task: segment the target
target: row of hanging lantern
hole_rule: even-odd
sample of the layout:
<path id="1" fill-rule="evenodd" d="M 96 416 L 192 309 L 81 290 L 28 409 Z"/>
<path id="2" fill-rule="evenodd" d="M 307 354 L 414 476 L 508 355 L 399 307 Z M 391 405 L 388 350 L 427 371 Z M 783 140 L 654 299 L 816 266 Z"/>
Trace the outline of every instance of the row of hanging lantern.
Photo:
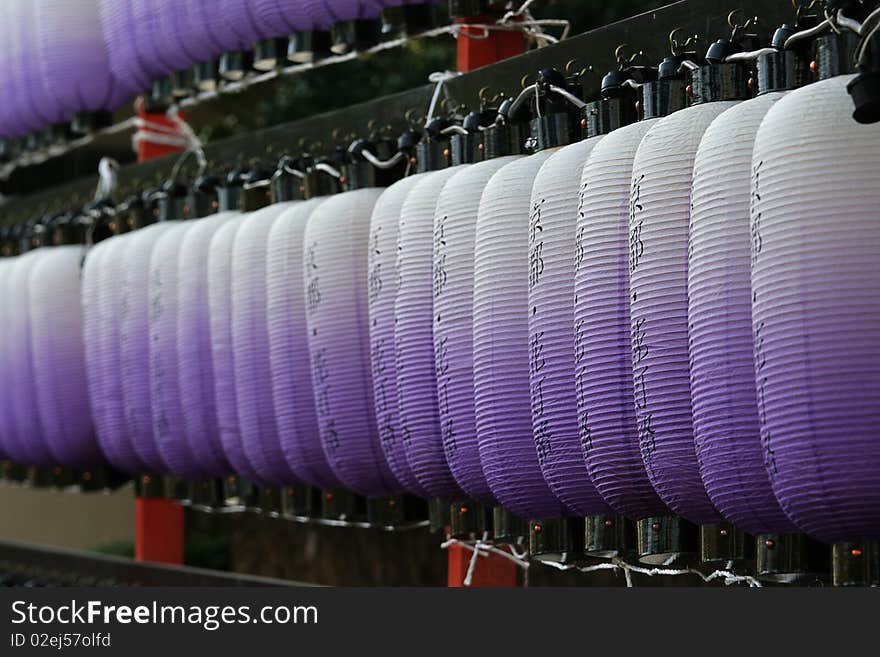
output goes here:
<path id="1" fill-rule="evenodd" d="M 872 431 L 877 411 L 877 286 L 876 95 L 880 10 L 855 1 L 822 17 L 803 10 L 762 49 L 748 21 L 698 55 L 694 43 L 671 37 L 672 53 L 655 69 L 618 54 L 620 67 L 604 77 L 599 99 L 584 101 L 581 76 L 546 69 L 517 98 L 463 117 L 430 117 L 421 135 L 407 132 L 394 148 L 384 139 L 360 140 L 332 160 L 284 157 L 273 172 L 234 172 L 221 182 L 204 175 L 187 188 L 173 178 L 161 193 L 121 210 L 96 204 L 85 214 L 56 218 L 37 241 L 59 243 L 0 261 L 6 313 L 0 326 L 1 363 L 13 383 L 0 396 L 5 418 L 0 440 L 5 457 L 20 463 L 87 469 L 105 462 L 130 475 L 164 474 L 209 484 L 208 506 L 261 506 L 272 514 L 364 522 L 364 496 L 377 524 L 405 521 L 403 494 L 440 501 L 454 536 L 528 542 L 532 558 L 567 566 L 634 553 L 646 564 L 668 564 L 696 552 L 704 562 L 738 563 L 755 557 L 759 576 L 788 582 L 826 569 L 824 544 L 832 544 L 835 583 L 877 583 L 880 527 L 880 455 Z M 74 274 L 85 251 L 79 242 L 111 224 L 115 233 L 86 252 L 81 285 Z M 850 49 L 855 48 L 860 74 L 851 76 Z M 247 480 L 261 489 L 260 502 L 248 495 Z M 323 511 L 315 512 L 313 490 L 320 490 Z"/>
<path id="2" fill-rule="evenodd" d="M 0 53 L 5 64 L 0 77 L 0 90 L 9 101 L 0 108 L 0 158 L 12 158 L 19 150 L 51 145 L 65 138 L 69 130 L 77 134 L 108 123 L 111 112 L 133 97 L 144 93 L 155 109 L 198 91 L 214 90 L 225 81 L 238 81 L 252 72 L 267 72 L 286 62 L 305 63 L 336 54 L 367 49 L 392 36 L 422 31 L 434 25 L 434 0 L 8 0 L 0 9 Z"/>

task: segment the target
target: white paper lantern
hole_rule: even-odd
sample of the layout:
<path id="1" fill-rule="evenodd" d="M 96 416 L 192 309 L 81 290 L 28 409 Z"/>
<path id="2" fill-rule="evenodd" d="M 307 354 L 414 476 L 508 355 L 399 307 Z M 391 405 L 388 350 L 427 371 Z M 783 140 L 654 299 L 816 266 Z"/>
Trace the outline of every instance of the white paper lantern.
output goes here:
<path id="1" fill-rule="evenodd" d="M 852 119 L 853 104 L 845 88 L 853 76 L 842 76 L 819 82 L 788 94 L 768 112 L 758 131 L 753 155 L 751 208 L 753 319 L 759 412 L 765 461 L 775 494 L 787 514 L 802 530 L 828 543 L 880 538 L 880 441 L 876 438 L 880 411 L 880 387 L 876 381 L 880 365 L 880 242 L 878 170 L 880 166 L 880 124 L 862 125 Z"/>
<path id="2" fill-rule="evenodd" d="M 235 392 L 239 428 L 243 448 L 247 457 L 262 481 L 278 485 L 297 483 L 295 476 L 287 464 L 279 439 L 272 388 L 271 367 L 267 321 L 267 262 L 268 238 L 273 225 L 282 213 L 294 206 L 294 203 L 276 203 L 245 216 L 237 232 L 232 246 L 231 295 L 232 342 Z"/>
<path id="3" fill-rule="evenodd" d="M 279 441 L 286 461 L 298 480 L 325 489 L 340 487 L 341 483 L 328 463 L 320 438 L 312 383 L 306 320 L 306 302 L 303 272 L 303 250 L 306 225 L 313 212 L 323 203 L 324 199 L 318 198 L 297 203 L 281 214 L 272 226 L 268 239 L 267 304 L 266 308 L 271 372 L 272 394 Z"/>
<path id="4" fill-rule="evenodd" d="M 154 473 L 167 472 L 167 465 L 161 456 L 156 437 L 153 431 L 152 396 L 150 381 L 150 337 L 149 324 L 151 299 L 149 287 L 150 267 L 153 247 L 165 233 L 180 224 L 169 221 L 151 225 L 134 232 L 126 242 L 122 265 L 121 288 L 118 298 L 120 361 L 121 382 L 129 439 L 143 463 Z"/>
<path id="5" fill-rule="evenodd" d="M 37 406 L 40 422 L 47 445 L 58 464 L 71 468 L 86 468 L 96 466 L 104 460 L 96 439 L 89 404 L 83 337 L 83 314 L 81 304 L 81 266 L 86 253 L 85 247 L 70 245 L 42 249 L 41 258 L 34 264 L 30 278 L 31 345 Z"/>
<path id="6" fill-rule="evenodd" d="M 531 191 L 535 176 L 554 151 L 543 151 L 507 164 L 491 178 L 482 195 L 475 232 L 473 318 L 474 392 L 477 435 L 482 466 L 489 485 L 497 501 L 514 514 L 527 519 L 555 518 L 569 513 L 545 482 L 539 466 L 532 429 L 530 405 L 528 309 L 528 232 Z"/>
<path id="7" fill-rule="evenodd" d="M 785 94 L 778 92 L 766 94 L 725 111 L 708 127 L 695 159 L 688 270 L 688 308 L 694 435 L 700 459 L 700 471 L 709 497 L 722 515 L 739 528 L 753 534 L 797 532 L 776 501 L 765 467 L 760 435 L 755 374 L 751 306 L 749 201 L 753 144 L 765 114 Z"/>
<path id="8" fill-rule="evenodd" d="M 331 196 L 315 210 L 309 219 L 305 232 L 303 258 L 310 359 L 320 436 L 330 465 L 346 487 L 363 495 L 378 496 L 398 493 L 403 489 L 387 465 L 378 435 L 370 367 L 367 298 L 367 253 L 369 246 L 369 223 L 373 208 L 383 189 L 362 189 Z"/>
<path id="9" fill-rule="evenodd" d="M 689 366 L 687 305 L 687 251 L 694 158 L 704 131 L 719 114 L 733 106 L 736 102 L 713 102 L 693 106 L 663 118 L 649 130 L 639 146 L 633 167 L 630 228 L 631 316 L 636 413 L 643 459 L 652 484 L 663 501 L 676 513 L 697 524 L 717 522 L 721 519 L 708 497 L 700 477 L 697 452 L 694 445 Z"/>
<path id="10" fill-rule="evenodd" d="M 376 418 L 382 447 L 391 470 L 406 489 L 414 494 L 424 497 L 431 496 L 421 485 L 410 467 L 402 435 L 398 405 L 396 352 L 395 345 L 395 306 L 399 277 L 397 267 L 400 214 L 409 191 L 428 174 L 417 174 L 400 180 L 385 190 L 376 203 L 371 219 L 368 258 L 368 287 L 371 369 Z"/>
<path id="11" fill-rule="evenodd" d="M 147 468 L 136 452 L 129 437 L 125 403 L 123 398 L 120 366 L 121 362 L 119 301 L 126 245 L 134 234 L 124 234 L 104 240 L 89 251 L 83 268 L 82 301 L 84 319 L 83 334 L 85 345 L 87 377 L 90 403 L 98 441 L 104 454 L 115 467 L 130 474 L 145 472 Z"/>
<path id="12" fill-rule="evenodd" d="M 217 231 L 232 219 L 238 216 L 238 212 L 223 212 L 193 222 L 181 241 L 178 263 L 178 292 L 179 309 L 176 328 L 177 350 L 180 356 L 177 373 L 183 424 L 183 435 L 193 455 L 212 476 L 221 476 L 231 471 L 220 438 L 214 389 L 214 372 L 211 344 L 208 290 L 208 258 L 211 240 Z"/>
<path id="13" fill-rule="evenodd" d="M 576 240 L 574 306 L 575 354 L 575 378 L 580 438 L 590 479 L 608 504 L 619 513 L 634 519 L 666 515 L 670 513 L 653 489 L 642 462 L 634 403 L 630 327 L 629 212 L 633 162 L 641 140 L 658 119 L 651 119 L 621 128 L 609 134 L 593 149 L 582 173 Z"/>
<path id="14" fill-rule="evenodd" d="M 474 242 L 478 211 L 483 192 L 492 176 L 517 157 L 500 157 L 470 166 L 452 176 L 444 186 L 438 198 L 434 218 L 433 332 L 438 404 L 441 433 L 450 469 L 458 484 L 473 499 L 495 501 L 484 473 L 477 439 L 474 397 L 473 336 Z"/>
<path id="15" fill-rule="evenodd" d="M 596 490 L 588 475 L 579 436 L 575 384 L 574 277 L 579 190 L 582 171 L 590 153 L 603 137 L 594 137 L 562 148 L 547 159 L 536 176 L 532 191 L 528 230 L 528 300 L 529 356 L 532 418 L 535 444 L 543 475 L 554 494 L 568 507 L 581 515 L 603 515 L 609 508 Z"/>
<path id="16" fill-rule="evenodd" d="M 184 421 L 178 374 L 178 366 L 184 354 L 178 351 L 177 328 L 181 305 L 178 291 L 180 246 L 192 226 L 192 222 L 182 222 L 165 231 L 152 248 L 148 285 L 149 303 L 149 368 L 151 411 L 153 432 L 162 461 L 167 464 L 171 472 L 182 478 L 193 480 L 202 479 L 206 473 L 201 463 L 191 451 L 184 432 Z"/>
<path id="17" fill-rule="evenodd" d="M 451 473 L 444 443 L 453 441 L 451 436 L 445 442 L 440 427 L 432 330 L 433 318 L 433 225 L 438 196 L 448 180 L 464 167 L 454 167 L 432 172 L 419 180 L 407 196 L 400 211 L 397 262 L 398 284 L 395 302 L 395 349 L 399 416 L 403 442 L 409 464 L 422 487 L 433 497 L 451 501 L 461 501 L 467 496 L 491 505 L 491 498 L 479 490 L 463 491 Z"/>
<path id="18" fill-rule="evenodd" d="M 216 231 L 210 243 L 208 258 L 208 291 L 211 347 L 214 378 L 214 391 L 220 440 L 227 459 L 235 473 L 258 481 L 258 476 L 244 451 L 239 428 L 236 397 L 232 331 L 232 255 L 235 236 L 247 215 L 239 215 L 232 218 Z"/>

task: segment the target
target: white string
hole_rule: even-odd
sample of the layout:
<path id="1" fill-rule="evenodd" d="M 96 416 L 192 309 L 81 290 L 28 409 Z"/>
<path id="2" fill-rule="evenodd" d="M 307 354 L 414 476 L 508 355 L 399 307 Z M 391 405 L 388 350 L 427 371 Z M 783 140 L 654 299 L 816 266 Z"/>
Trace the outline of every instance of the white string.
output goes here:
<path id="1" fill-rule="evenodd" d="M 430 123 L 433 117 L 442 91 L 448 100 L 449 96 L 443 84 L 448 80 L 453 79 L 462 73 L 446 70 L 448 71 L 436 72 L 429 74 L 429 81 L 435 83 L 435 88 L 427 112 L 425 122 L 426 127 Z"/>
<path id="2" fill-rule="evenodd" d="M 488 533 L 484 533 L 481 539 L 474 541 L 467 541 L 451 538 L 441 544 L 441 549 L 447 549 L 453 545 L 457 545 L 472 552 L 471 558 L 467 572 L 462 582 L 464 587 L 470 587 L 479 557 L 488 557 L 491 553 L 500 556 L 512 562 L 526 572 L 531 565 L 522 554 L 518 553 L 512 545 L 506 545 L 509 551 L 501 550 L 488 540 Z"/>
<path id="3" fill-rule="evenodd" d="M 118 179 L 117 174 L 119 168 L 119 164 L 115 159 L 108 157 L 102 157 L 98 166 L 98 174 L 99 178 L 94 197 L 95 202 L 110 198 L 117 186 Z"/>

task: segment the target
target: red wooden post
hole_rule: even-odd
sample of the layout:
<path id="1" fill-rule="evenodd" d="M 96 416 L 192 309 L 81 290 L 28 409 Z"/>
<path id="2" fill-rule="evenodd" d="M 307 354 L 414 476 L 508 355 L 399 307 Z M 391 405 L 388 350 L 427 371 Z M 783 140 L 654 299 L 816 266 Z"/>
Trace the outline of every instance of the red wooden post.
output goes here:
<path id="1" fill-rule="evenodd" d="M 518 574 L 516 564 L 498 555 L 491 553 L 487 556 L 478 556 L 470 585 L 472 587 L 518 587 Z M 448 566 L 448 587 L 453 588 L 463 587 L 465 578 L 469 569 L 473 553 L 460 545 L 454 544 L 449 547 Z"/>
<path id="2" fill-rule="evenodd" d="M 510 30 L 489 30 L 487 34 L 481 27 L 462 27 L 457 40 L 457 69 L 463 73 L 524 53 L 526 46 L 526 42 L 522 32 Z M 489 15 L 454 19 L 456 23 L 477 25 L 494 23 L 497 18 Z M 470 38 L 466 35 L 471 35 L 478 38 Z"/>
<path id="3" fill-rule="evenodd" d="M 185 142 L 177 124 L 166 116 L 163 112 L 153 113 L 147 112 L 142 99 L 138 99 L 136 106 L 137 116 L 143 123 L 138 127 L 136 143 L 137 157 L 139 163 L 183 151 Z"/>
<path id="4" fill-rule="evenodd" d="M 175 502 L 166 499 L 138 497 L 135 501 L 135 560 L 158 562 L 181 565 L 184 561 L 184 519 L 183 508 Z"/>

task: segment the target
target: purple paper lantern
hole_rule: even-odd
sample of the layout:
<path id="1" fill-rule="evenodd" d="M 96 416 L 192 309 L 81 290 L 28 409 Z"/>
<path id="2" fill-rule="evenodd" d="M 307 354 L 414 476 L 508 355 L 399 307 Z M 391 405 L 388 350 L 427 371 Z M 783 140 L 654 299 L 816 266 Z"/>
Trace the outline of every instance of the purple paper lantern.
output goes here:
<path id="1" fill-rule="evenodd" d="M 186 354 L 178 349 L 178 319 L 183 307 L 179 294 L 180 278 L 179 262 L 181 254 L 181 246 L 193 224 L 183 221 L 164 231 L 153 247 L 149 267 L 149 371 L 152 429 L 162 460 L 173 474 L 185 479 L 196 480 L 206 477 L 207 470 L 191 449 L 187 439 L 178 368 Z"/>
<path id="2" fill-rule="evenodd" d="M 236 234 L 247 215 L 240 215 L 232 218 L 216 231 L 210 243 L 208 258 L 208 290 L 211 346 L 214 377 L 214 389 L 220 440 L 227 459 L 235 472 L 256 481 L 260 480 L 246 454 L 242 442 L 237 409 L 232 331 L 232 254 Z"/>
<path id="3" fill-rule="evenodd" d="M 375 18 L 379 16 L 383 8 L 383 3 L 379 0 L 323 0 L 323 2 L 318 2 L 314 0 L 304 0 L 304 4 L 307 9 L 318 4 L 323 4 L 327 5 L 335 20 L 334 22 Z"/>
<path id="4" fill-rule="evenodd" d="M 736 106 L 721 114 L 707 129 L 695 158 L 688 268 L 688 308 L 694 435 L 700 459 L 700 471 L 708 494 L 717 509 L 730 522 L 751 534 L 786 533 L 798 531 L 776 501 L 763 461 L 756 390 L 751 305 L 749 200 L 752 157 L 755 136 L 765 115 L 784 93 L 770 93 Z"/>
<path id="5" fill-rule="evenodd" d="M 83 311 L 80 303 L 81 289 L 80 271 L 85 249 L 80 246 L 60 246 L 42 249 L 38 260 L 34 263 L 30 276 L 31 349 L 38 416 L 47 445 L 57 464 L 71 468 L 87 468 L 103 463 L 103 456 L 96 440 L 89 404 L 83 335 Z"/>
<path id="6" fill-rule="evenodd" d="M 4 454 L 14 461 L 23 464 L 29 463 L 30 457 L 27 449 L 22 445 L 13 413 L 13 388 L 9 385 L 4 385 L 0 391 L 0 438 Z M 10 335 L 12 316 L 10 312 L 2 312 L 0 316 L 0 369 L 9 377 L 12 371 L 12 346 L 10 340 Z M 12 290 L 10 284 L 10 278 L 18 259 L 6 257 L 0 260 L 0 301 L 5 309 L 9 307 L 12 296 Z"/>
<path id="7" fill-rule="evenodd" d="M 370 216 L 382 189 L 362 189 L 331 196 L 313 212 L 306 227 L 304 242 L 304 284 L 311 369 L 321 441 L 331 467 L 346 487 L 363 495 L 380 496 L 401 492 L 402 488 L 387 464 L 380 443 L 376 422 L 370 366 L 367 297 L 367 258 Z"/>
<path id="8" fill-rule="evenodd" d="M 266 306 L 272 388 L 278 436 L 287 464 L 298 480 L 325 489 L 340 487 L 341 483 L 329 465 L 320 438 L 312 384 L 306 320 L 306 302 L 303 275 L 303 243 L 306 226 L 312 214 L 322 203 L 323 198 L 295 203 L 275 220 L 268 238 Z"/>
<path id="9" fill-rule="evenodd" d="M 880 412 L 880 284 L 878 208 L 880 204 L 880 188 L 877 184 L 879 124 L 861 125 L 852 120 L 853 105 L 845 87 L 854 77 L 841 75 L 790 93 L 769 110 L 758 131 L 753 155 L 751 225 L 752 249 L 752 309 L 759 416 L 765 464 L 775 493 L 784 511 L 802 530 L 828 543 L 880 538 L 880 442 L 876 439 Z"/>
<path id="10" fill-rule="evenodd" d="M 261 38 L 283 37 L 294 31 L 307 31 L 312 29 L 314 21 L 301 0 L 252 0 L 251 13 Z"/>
<path id="11" fill-rule="evenodd" d="M 398 283 L 395 302 L 394 351 L 396 362 L 399 417 L 402 440 L 410 467 L 422 487 L 433 497 L 451 501 L 464 501 L 465 495 L 485 504 L 493 504 L 487 489 L 462 490 L 450 470 L 446 445 L 454 439 L 447 426 L 445 437 L 440 424 L 437 383 L 432 329 L 433 319 L 433 226 L 438 197 L 446 182 L 465 167 L 454 167 L 433 172 L 420 178 L 406 197 L 399 215 L 397 264 Z"/>
<path id="12" fill-rule="evenodd" d="M 543 475 L 554 494 L 567 506 L 581 515 L 594 516 L 608 513 L 608 507 L 589 478 L 581 446 L 577 413 L 575 379 L 574 286 L 574 263 L 576 250 L 578 192 L 583 168 L 592 149 L 603 138 L 595 137 L 562 148 L 549 157 L 536 176 L 532 191 L 528 230 L 528 297 L 529 355 L 532 418 L 535 444 Z"/>
<path id="13" fill-rule="evenodd" d="M 34 6 L 36 29 L 36 61 L 44 96 L 54 99 L 54 104 L 63 115 L 84 111 L 114 110 L 135 92 L 127 77 L 116 78 L 112 73 L 108 51 L 107 34 L 103 31 L 98 0 L 28 0 Z"/>
<path id="14" fill-rule="evenodd" d="M 4 312 L 10 315 L 7 337 L 8 361 L 7 384 L 11 389 L 12 418 L 18 442 L 28 465 L 49 466 L 57 464 L 45 438 L 36 396 L 37 392 L 34 375 L 33 352 L 31 341 L 32 322 L 30 308 L 30 274 L 44 255 L 42 248 L 17 257 L 8 274 L 8 287 Z"/>
<path id="15" fill-rule="evenodd" d="M 288 465 L 280 442 L 273 395 L 267 312 L 267 260 L 268 238 L 274 224 L 283 213 L 293 207 L 296 203 L 277 203 L 245 216 L 236 234 L 232 250 L 231 275 L 231 322 L 235 393 L 239 429 L 244 452 L 261 480 L 276 485 L 298 484 L 295 474 Z"/>
<path id="16" fill-rule="evenodd" d="M 226 34 L 223 40 L 227 50 L 250 50 L 255 41 L 261 37 L 250 6 L 253 0 L 216 0 L 216 8 L 213 19 L 220 21 Z"/>
<path id="17" fill-rule="evenodd" d="M 500 504 L 519 517 L 530 520 L 557 518 L 570 513 L 552 492 L 542 476 L 532 431 L 529 378 L 528 287 L 528 240 L 529 206 L 533 182 L 540 168 L 552 153 L 543 151 L 506 165 L 491 178 L 482 195 L 477 218 L 475 235 L 473 313 L 474 391 L 477 436 L 483 471 L 493 494 Z"/>
<path id="18" fill-rule="evenodd" d="M 656 123 L 656 118 L 614 130 L 595 146 L 583 170 L 577 223 L 574 300 L 575 354 L 575 379 L 580 438 L 590 479 L 604 499 L 614 510 L 634 520 L 671 514 L 650 484 L 641 456 L 635 411 L 630 332 L 629 211 L 632 168 L 637 148 L 647 131 Z"/>
<path id="19" fill-rule="evenodd" d="M 371 368 L 376 417 L 381 444 L 388 464 L 395 476 L 408 491 L 423 497 L 431 496 L 420 484 L 409 463 L 403 439 L 400 423 L 395 342 L 395 304 L 398 288 L 397 260 L 398 256 L 399 222 L 403 205 L 409 193 L 428 174 L 417 174 L 405 178 L 390 186 L 378 199 L 371 218 L 368 258 L 368 292 Z"/>
<path id="20" fill-rule="evenodd" d="M 483 191 L 491 178 L 501 168 L 518 158 L 501 157 L 473 165 L 459 171 L 446 182 L 438 198 L 434 217 L 433 274 L 433 338 L 440 428 L 449 467 L 458 484 L 472 499 L 496 502 L 483 470 L 478 443 L 474 402 L 473 334 L 474 241 L 477 216 Z"/>
<path id="21" fill-rule="evenodd" d="M 150 327 L 151 300 L 149 288 L 152 252 L 156 244 L 166 232 L 178 226 L 178 222 L 161 222 L 141 229 L 133 233 L 127 241 L 125 248 L 121 281 L 121 291 L 118 298 L 120 359 L 121 382 L 129 437 L 136 452 L 151 473 L 165 473 L 169 466 L 162 457 L 153 427 L 153 408 L 151 380 Z"/>
<path id="22" fill-rule="evenodd" d="M 220 437 L 215 396 L 215 376 L 211 345 L 208 287 L 208 259 L 211 241 L 216 232 L 228 222 L 238 216 L 238 212 L 225 212 L 193 222 L 181 241 L 178 263 L 178 285 L 177 290 L 179 305 L 176 330 L 177 350 L 180 356 L 177 371 L 184 437 L 194 457 L 210 475 L 217 477 L 230 473 L 230 468 Z"/>
<path id="23" fill-rule="evenodd" d="M 733 106 L 736 102 L 712 102 L 691 107 L 661 119 L 645 135 L 635 157 L 631 190 L 630 220 L 631 320 L 636 411 L 642 456 L 651 482 L 662 500 L 676 513 L 697 525 L 718 522 L 721 518 L 709 499 L 699 473 L 698 455 L 694 444 L 688 346 L 687 291 L 687 254 L 694 158 L 704 131 L 719 114 Z"/>
<path id="24" fill-rule="evenodd" d="M 109 66 L 112 77 L 119 83 L 125 84 L 138 93 L 149 90 L 153 77 L 142 61 L 137 45 L 139 37 L 137 32 L 140 28 L 136 25 L 135 10 L 135 0 L 99 0 L 99 17 L 109 60 Z"/>
<path id="25" fill-rule="evenodd" d="M 130 440 L 125 405 L 122 392 L 120 330 L 120 282 L 123 276 L 126 247 L 133 233 L 109 238 L 90 249 L 84 263 L 82 289 L 83 325 L 89 398 L 98 441 L 109 462 L 119 469 L 130 474 L 145 473 L 149 469 L 139 457 Z"/>

